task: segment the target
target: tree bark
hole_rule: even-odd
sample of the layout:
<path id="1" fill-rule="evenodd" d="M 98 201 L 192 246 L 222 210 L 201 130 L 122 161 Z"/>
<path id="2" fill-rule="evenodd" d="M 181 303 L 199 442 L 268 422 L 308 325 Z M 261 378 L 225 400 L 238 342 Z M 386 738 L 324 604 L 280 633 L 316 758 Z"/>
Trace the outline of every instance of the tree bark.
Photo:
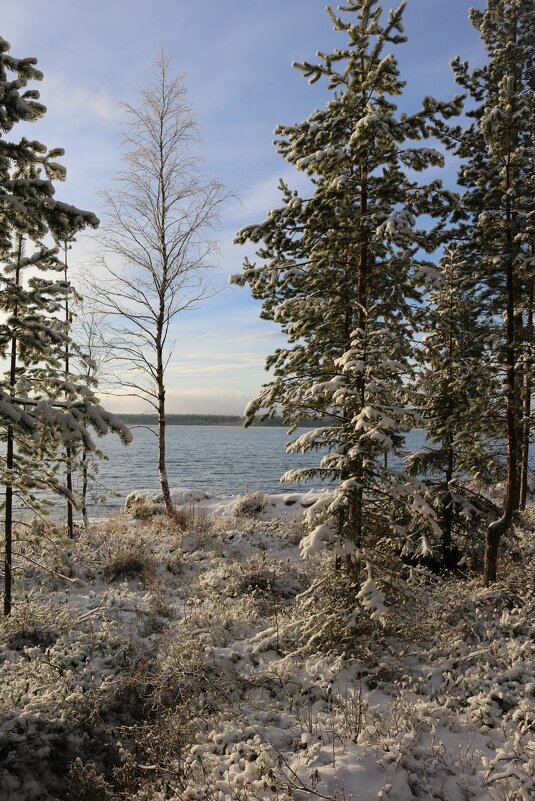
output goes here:
<path id="1" fill-rule="evenodd" d="M 166 467 L 166 427 L 165 404 L 165 391 L 162 378 L 159 382 L 158 393 L 158 466 L 160 483 L 167 514 L 172 515 L 176 513 L 172 502 L 167 474 Z"/>
<path id="2" fill-rule="evenodd" d="M 361 240 L 359 248 L 358 293 L 358 326 L 362 333 L 363 360 L 364 364 L 366 360 L 365 348 L 366 342 L 367 316 L 365 310 L 367 306 L 367 296 L 368 290 L 367 283 L 369 263 L 368 236 L 364 221 L 368 209 L 367 172 L 366 166 L 362 164 L 360 177 L 361 181 L 360 203 L 359 207 L 360 229 Z M 355 491 L 354 516 L 354 539 L 356 548 L 361 548 L 364 530 L 364 514 L 363 473 L 364 469 L 362 456 L 358 456 L 357 472 L 355 477 L 359 485 Z M 364 374 L 358 376 L 358 395 L 361 408 L 365 406 L 365 385 Z"/>
<path id="3" fill-rule="evenodd" d="M 71 493 L 73 489 L 72 476 L 72 447 L 67 443 L 65 447 L 66 483 L 67 490 Z M 70 539 L 74 539 L 74 531 L 73 508 L 72 502 L 68 499 L 67 502 L 67 534 Z M 65 359 L 64 363 L 65 373 L 65 380 L 69 381 L 70 358 L 69 344 L 67 340 L 65 347 Z M 70 314 L 68 288 L 66 289 L 65 310 L 65 314 L 66 334 L 68 334 L 70 326 Z M 68 246 L 66 241 L 64 244 L 64 274 L 65 282 L 68 283 L 68 269 L 67 256 Z"/>
<path id="4" fill-rule="evenodd" d="M 518 508 L 519 500 L 518 451 L 518 422 L 516 390 L 516 359 L 515 292 L 512 225 L 510 200 L 507 196 L 506 217 L 506 242 L 507 250 L 506 273 L 506 412 L 507 438 L 507 468 L 506 489 L 502 515 L 497 521 L 493 521 L 488 527 L 484 563 L 484 582 L 486 586 L 495 581 L 497 576 L 497 564 L 500 541 L 511 525 L 514 511 Z M 509 175 L 506 186 L 509 188 Z"/>
<path id="5" fill-rule="evenodd" d="M 13 488 L 12 484 L 9 480 L 6 484 L 5 497 L 5 548 L 4 571 L 4 599 L 3 610 L 5 616 L 9 616 L 12 609 L 12 531 L 13 521 L 12 517 L 13 499 Z M 8 471 L 13 469 L 14 463 L 14 441 L 13 428 L 9 425 L 7 433 L 6 467 Z"/>
<path id="6" fill-rule="evenodd" d="M 445 489 L 441 500 L 442 512 L 441 526 L 442 532 L 442 564 L 445 569 L 453 569 L 452 539 L 453 517 L 453 500 L 451 495 L 450 486 L 454 470 L 455 458 L 453 446 L 454 438 L 451 428 L 451 417 L 455 401 L 451 395 L 451 389 L 454 385 L 453 365 L 457 360 L 457 355 L 454 343 L 453 318 L 454 292 L 451 279 L 449 285 L 449 309 L 450 315 L 448 327 L 448 356 L 449 364 L 448 371 L 450 392 L 448 396 L 448 431 L 446 436 L 447 462 L 445 476 Z"/>
<path id="7" fill-rule="evenodd" d="M 88 452 L 87 447 L 84 445 L 82 453 L 82 490 L 81 494 L 82 498 L 82 502 L 81 511 L 84 528 L 88 528 L 89 524 L 87 510 L 87 501 L 88 479 L 88 464 L 87 466 Z"/>
<path id="8" fill-rule="evenodd" d="M 450 488 L 450 483 L 452 479 L 454 466 L 453 439 L 451 432 L 448 433 L 448 459 L 445 476 L 445 488 L 441 503 L 442 507 L 442 517 L 441 521 L 442 537 L 442 559 L 443 567 L 448 570 L 452 570 L 455 566 L 452 545 L 453 509 L 453 503 Z"/>
<path id="9" fill-rule="evenodd" d="M 524 368 L 524 397 L 522 431 L 520 477 L 520 500 L 519 509 L 524 510 L 526 506 L 528 487 L 531 422 L 531 398 L 533 389 L 532 376 L 532 366 L 534 344 L 533 339 L 534 305 L 534 292 L 535 282 L 532 278 L 530 288 L 528 307 L 526 333 L 526 356 Z"/>
<path id="10" fill-rule="evenodd" d="M 8 474 L 5 493 L 5 530 L 4 534 L 5 544 L 4 569 L 4 599 L 3 610 L 5 616 L 10 616 L 12 608 L 12 587 L 13 583 L 12 558 L 13 512 L 13 486 L 10 473 L 14 468 L 14 430 L 12 426 L 8 426 L 7 432 L 6 455 L 6 466 Z M 15 396 L 17 360 L 17 337 L 15 332 L 11 339 L 10 370 L 10 395 Z M 14 281 L 16 291 L 20 284 L 21 263 L 23 247 L 22 236 L 19 235 L 17 263 L 15 270 Z M 18 302 L 15 298 L 13 320 L 15 327 L 18 319 Z"/>
<path id="11" fill-rule="evenodd" d="M 158 418 L 158 467 L 160 484 L 167 515 L 175 516 L 175 509 L 172 502 L 166 468 L 166 423 L 165 402 L 164 359 L 162 338 L 164 322 L 164 316 L 163 301 L 162 301 L 159 316 L 157 322 L 156 347 L 157 369 Z"/>
<path id="12" fill-rule="evenodd" d="M 169 270 L 167 240 L 166 236 L 167 206 L 167 186 L 165 174 L 165 163 L 166 159 L 165 148 L 164 120 L 166 95 L 166 84 L 165 65 L 163 65 L 161 91 L 162 109 L 160 113 L 159 145 L 159 221 L 160 227 L 159 238 L 160 256 L 162 264 L 162 269 L 156 337 L 157 374 L 158 412 L 158 466 L 160 483 L 167 514 L 175 517 L 175 509 L 171 499 L 166 467 L 166 436 L 164 356 L 165 322 L 165 299 Z"/>

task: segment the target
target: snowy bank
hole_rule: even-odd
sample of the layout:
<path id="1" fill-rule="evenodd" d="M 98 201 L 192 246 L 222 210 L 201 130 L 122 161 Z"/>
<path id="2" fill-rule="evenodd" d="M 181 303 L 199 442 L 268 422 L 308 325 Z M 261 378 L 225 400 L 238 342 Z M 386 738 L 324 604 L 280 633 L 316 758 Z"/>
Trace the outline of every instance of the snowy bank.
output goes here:
<path id="1" fill-rule="evenodd" d="M 329 490 L 313 490 L 300 492 L 278 493 L 269 494 L 261 492 L 255 492 L 244 495 L 212 495 L 207 492 L 180 487 L 171 489 L 172 502 L 177 507 L 196 506 L 215 516 L 246 516 L 265 521 L 277 520 L 286 521 L 301 520 L 305 511 L 318 501 L 329 496 Z M 128 494 L 124 508 L 127 513 L 133 511 L 140 505 L 151 508 L 155 514 L 164 510 L 163 496 L 161 491 L 141 489 Z"/>

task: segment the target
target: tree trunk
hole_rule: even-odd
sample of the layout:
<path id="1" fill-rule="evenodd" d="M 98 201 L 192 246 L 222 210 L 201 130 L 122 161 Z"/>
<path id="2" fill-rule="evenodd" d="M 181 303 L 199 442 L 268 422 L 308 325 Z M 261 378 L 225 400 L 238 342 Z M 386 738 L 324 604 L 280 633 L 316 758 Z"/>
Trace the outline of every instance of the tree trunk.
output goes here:
<path id="1" fill-rule="evenodd" d="M 162 382 L 159 386 L 158 399 L 158 466 L 160 483 L 167 514 L 174 515 L 175 511 L 171 498 L 166 468 L 166 428 L 165 405 L 165 392 Z"/>
<path id="2" fill-rule="evenodd" d="M 368 235 L 364 222 L 368 206 L 367 181 L 367 171 L 366 166 L 362 164 L 360 175 L 361 187 L 359 213 L 361 242 L 359 246 L 358 291 L 357 297 L 358 303 L 358 326 L 362 333 L 363 360 L 366 364 L 366 341 L 367 317 L 366 313 L 368 297 L 367 298 L 368 288 L 367 283 L 369 264 Z M 355 477 L 359 485 L 355 492 L 356 497 L 354 505 L 354 541 L 357 548 L 362 546 L 365 525 L 364 516 L 364 495 L 363 491 L 364 475 L 363 457 L 359 455 L 357 469 Z M 359 400 L 362 409 L 365 405 L 365 382 L 363 374 L 359 374 L 357 387 Z"/>
<path id="3" fill-rule="evenodd" d="M 445 476 L 445 489 L 441 500 L 442 512 L 441 518 L 442 540 L 442 564 L 445 569 L 453 569 L 452 538 L 453 516 L 453 501 L 450 489 L 450 483 L 453 477 L 455 458 L 453 446 L 454 438 L 451 428 L 451 417 L 455 402 L 450 392 L 448 399 L 448 429 L 446 437 L 447 461 Z M 453 285 L 450 280 L 449 289 L 449 307 L 450 317 L 448 325 L 448 361 L 449 387 L 454 388 L 454 377 L 453 364 L 458 361 L 454 342 L 453 317 L 455 300 Z"/>
<path id="4" fill-rule="evenodd" d="M 445 489 L 441 500 L 442 512 L 441 518 L 442 542 L 442 559 L 443 567 L 448 570 L 454 569 L 455 565 L 452 543 L 453 511 L 453 503 L 449 485 L 453 476 L 454 458 L 452 443 L 453 439 L 451 432 L 448 433 L 448 461 L 445 476 Z"/>
<path id="5" fill-rule="evenodd" d="M 519 500 L 518 451 L 518 422 L 516 388 L 516 357 L 515 292 L 511 208 L 509 196 L 507 197 L 506 220 L 506 238 L 507 252 L 506 275 L 506 411 L 507 437 L 507 471 L 506 488 L 502 517 L 488 525 L 484 565 L 484 582 L 486 586 L 496 580 L 498 552 L 501 539 L 510 527 L 514 511 L 518 508 Z M 510 186 L 507 179 L 507 188 Z"/>
<path id="6" fill-rule="evenodd" d="M 534 293 L 535 281 L 531 280 L 526 331 L 526 355 L 524 367 L 524 398 L 522 430 L 520 477 L 520 500 L 519 509 L 524 510 L 526 506 L 528 487 L 531 422 L 531 398 L 533 389 L 532 378 L 532 366 L 534 344 L 533 339 L 534 305 Z"/>
<path id="7" fill-rule="evenodd" d="M 4 602 L 3 609 L 5 617 L 10 615 L 12 607 L 12 529 L 13 521 L 12 517 L 13 499 L 13 490 L 12 483 L 8 481 L 5 492 L 5 548 L 4 571 Z M 14 441 L 13 428 L 9 426 L 7 432 L 6 466 L 8 471 L 13 469 L 14 463 Z"/>
<path id="8" fill-rule="evenodd" d="M 82 502 L 81 511 L 84 528 L 88 528 L 89 524 L 88 520 L 87 507 L 88 473 L 88 464 L 87 466 L 88 452 L 87 447 L 84 445 L 82 453 L 82 492 L 81 490 Z"/>
<path id="9" fill-rule="evenodd" d="M 166 468 L 166 418 L 165 413 L 164 352 L 166 300 L 167 283 L 169 270 L 166 232 L 167 228 L 167 183 L 165 173 L 166 151 L 164 130 L 165 84 L 165 66 L 163 64 L 161 90 L 162 110 L 160 114 L 159 140 L 158 144 L 159 152 L 159 223 L 159 252 L 162 262 L 162 270 L 161 283 L 159 290 L 159 311 L 156 323 L 156 341 L 158 409 L 158 466 L 160 483 L 167 514 L 175 518 L 176 511 L 172 502 Z"/>
<path id="10" fill-rule="evenodd" d="M 72 451 L 71 446 L 67 444 L 65 447 L 66 467 L 66 488 L 71 494 L 73 490 L 72 475 Z M 67 502 L 67 534 L 70 539 L 74 539 L 74 531 L 73 508 L 72 502 L 68 499 Z"/>
<path id="11" fill-rule="evenodd" d="M 72 449 L 70 445 L 66 443 L 65 448 L 66 482 L 66 488 L 71 494 L 73 489 L 72 476 Z M 74 538 L 73 506 L 71 500 L 67 499 L 67 534 L 70 539 Z M 66 334 L 69 334 L 70 322 L 69 295 L 67 287 L 66 291 L 65 308 L 65 314 Z M 69 343 L 67 342 L 65 346 L 65 360 L 64 364 L 65 370 L 65 380 L 69 381 L 70 359 Z M 64 277 L 67 285 L 68 280 L 68 267 L 67 256 L 68 246 L 66 241 L 64 244 Z"/>
<path id="12" fill-rule="evenodd" d="M 12 607 L 12 586 L 13 582 L 12 563 L 13 506 L 13 486 L 10 473 L 14 468 L 14 430 L 12 426 L 8 426 L 7 432 L 6 455 L 6 466 L 8 473 L 5 494 L 5 523 L 4 530 L 5 547 L 4 570 L 4 616 L 10 615 Z M 11 339 L 10 370 L 10 393 L 13 397 L 15 393 L 17 361 L 17 337 L 15 332 Z M 20 283 L 21 264 L 23 248 L 22 236 L 19 235 L 17 263 L 14 276 L 14 285 L 17 290 Z M 15 327 L 18 319 L 18 302 L 16 298 L 13 313 L 13 320 Z"/>
<path id="13" fill-rule="evenodd" d="M 171 516 L 175 516 L 175 509 L 172 502 L 166 468 L 166 424 L 164 370 L 162 337 L 163 327 L 163 319 L 164 311 L 162 302 L 159 317 L 157 321 L 156 351 L 157 367 L 158 418 L 158 467 L 160 484 L 167 514 Z"/>

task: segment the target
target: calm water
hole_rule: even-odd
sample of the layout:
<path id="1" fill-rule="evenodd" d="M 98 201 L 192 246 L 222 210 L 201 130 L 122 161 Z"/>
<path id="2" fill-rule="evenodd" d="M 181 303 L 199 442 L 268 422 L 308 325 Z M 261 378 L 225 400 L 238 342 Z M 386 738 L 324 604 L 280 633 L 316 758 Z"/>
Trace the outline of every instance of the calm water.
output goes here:
<path id="1" fill-rule="evenodd" d="M 212 494 L 239 494 L 260 490 L 268 492 L 283 492 L 322 486 L 318 480 L 307 484 L 281 484 L 279 480 L 282 474 L 291 468 L 318 465 L 319 453 L 285 454 L 285 444 L 288 440 L 285 428 L 251 428 L 208 426 L 168 426 L 167 431 L 167 469 L 171 487 L 185 487 L 204 490 Z M 90 504 L 90 516 L 104 516 L 121 507 L 127 494 L 136 489 L 159 489 L 157 462 L 157 439 L 154 433 L 146 428 L 134 428 L 134 442 L 124 447 L 116 437 L 111 435 L 99 441 L 99 446 L 110 460 L 100 462 L 98 480 L 102 490 L 118 492 L 118 496 L 109 496 L 104 504 Z M 414 431 L 407 438 L 407 448 L 411 450 L 420 448 L 424 440 L 422 431 Z"/>

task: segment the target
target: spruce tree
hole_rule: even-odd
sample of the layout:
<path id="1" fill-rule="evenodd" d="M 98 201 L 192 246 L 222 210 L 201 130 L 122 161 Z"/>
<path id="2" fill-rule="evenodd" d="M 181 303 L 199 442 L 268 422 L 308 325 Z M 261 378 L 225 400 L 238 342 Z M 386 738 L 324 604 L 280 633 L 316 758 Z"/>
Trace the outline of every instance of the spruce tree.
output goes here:
<path id="1" fill-rule="evenodd" d="M 346 45 L 329 53 L 318 53 L 319 63 L 294 64 L 312 84 L 324 77 L 331 95 L 325 109 L 315 111 L 305 122 L 276 128 L 278 152 L 310 177 L 310 196 L 302 197 L 281 181 L 282 202 L 263 222 L 246 227 L 237 236 L 238 243 L 260 243 L 257 263 L 245 262 L 243 273 L 230 279 L 239 284 L 249 284 L 254 297 L 263 300 L 262 317 L 279 322 L 289 343 L 266 360 L 275 375 L 245 411 L 249 423 L 258 415 L 273 415 L 280 409 L 286 422 L 295 427 L 306 417 L 325 422 L 291 443 L 290 450 L 326 449 L 317 467 L 286 473 L 285 480 L 304 480 L 317 475 L 336 487 L 328 499 L 310 510 L 311 531 L 303 542 L 303 554 L 309 555 L 327 546 L 347 557 L 348 568 L 356 576 L 360 551 L 381 535 L 397 537 L 401 504 L 406 503 L 426 530 L 439 528 L 421 483 L 386 465 L 388 454 L 401 455 L 405 434 L 419 419 L 407 399 L 407 384 L 413 371 L 411 359 L 415 304 L 422 299 L 418 284 L 429 263 L 415 254 L 432 249 L 438 233 L 417 228 L 416 221 L 420 215 L 442 216 L 453 198 L 444 193 L 438 180 L 422 186 L 407 175 L 444 163 L 440 152 L 417 143 L 429 136 L 429 123 L 438 116 L 446 118 L 460 111 L 460 99 L 445 103 L 427 97 L 420 112 L 399 115 L 394 100 L 404 89 L 395 58 L 386 48 L 405 42 L 402 19 L 405 2 L 384 19 L 376 0 L 353 0 L 339 9 L 347 18 L 327 9 L 335 30 L 346 38 Z"/>
<path id="2" fill-rule="evenodd" d="M 10 614 L 12 602 L 12 553 L 14 493 L 24 505 L 34 508 L 40 504 L 35 490 L 48 489 L 68 494 L 49 465 L 51 455 L 60 443 L 83 441 L 91 448 L 95 447 L 87 426 L 91 425 L 101 435 L 113 427 L 126 442 L 131 438 L 130 432 L 112 415 L 105 411 L 89 388 L 65 380 L 62 361 L 69 335 L 60 318 L 66 289 L 65 282 L 49 277 L 63 268 L 56 249 L 46 245 L 47 235 L 61 242 L 87 226 L 97 226 L 98 220 L 93 214 L 56 200 L 53 182 L 65 179 L 65 169 L 54 160 L 62 154 L 61 150 L 49 150 L 39 142 L 23 138 L 17 142 L 6 138 L 16 122 L 36 122 L 46 112 L 35 89 L 26 89 L 28 81 L 42 79 L 33 58 L 17 59 L 10 56 L 8 43 L 0 38 L 0 280 L 1 284 L 0 309 L 5 315 L 0 330 L 0 353 L 8 362 L 8 369 L 0 383 L 0 421 L 7 450 L 0 467 L 0 476 L 6 488 L 5 503 L 4 613 Z"/>
<path id="3" fill-rule="evenodd" d="M 410 457 L 409 466 L 411 473 L 424 476 L 432 492 L 441 530 L 440 543 L 430 543 L 430 549 L 439 548 L 443 567 L 451 570 L 466 553 L 467 539 L 474 540 L 483 517 L 484 499 L 466 486 L 470 478 L 487 485 L 496 480 L 497 468 L 490 443 L 499 433 L 495 403 L 496 385 L 489 342 L 492 336 L 492 327 L 483 315 L 484 307 L 469 274 L 467 264 L 455 246 L 446 251 L 439 264 L 425 304 L 419 312 L 422 341 L 416 352 L 418 365 L 415 401 L 425 420 L 426 438 L 430 444 Z"/>
<path id="4" fill-rule="evenodd" d="M 446 133 L 444 139 L 462 160 L 458 183 L 466 189 L 463 196 L 464 223 L 460 226 L 459 235 L 464 245 L 464 257 L 470 261 L 474 281 L 486 293 L 488 317 L 501 322 L 495 356 L 503 387 L 502 399 L 505 421 L 503 434 L 507 443 L 507 471 L 503 515 L 488 527 L 485 563 L 485 583 L 496 580 L 498 550 L 501 539 L 511 525 L 514 512 L 519 508 L 523 451 L 526 472 L 529 448 L 530 411 L 529 402 L 522 407 L 522 392 L 531 394 L 530 364 L 533 345 L 533 319 L 530 310 L 534 263 L 533 252 L 535 219 L 534 152 L 535 107 L 533 96 L 535 85 L 534 57 L 535 13 L 531 0 L 487 0 L 485 10 L 470 10 L 470 20 L 480 35 L 488 57 L 483 67 L 470 70 L 468 63 L 456 58 L 452 63 L 456 81 L 471 95 L 473 107 L 467 114 L 473 120 L 465 130 L 455 129 Z"/>

